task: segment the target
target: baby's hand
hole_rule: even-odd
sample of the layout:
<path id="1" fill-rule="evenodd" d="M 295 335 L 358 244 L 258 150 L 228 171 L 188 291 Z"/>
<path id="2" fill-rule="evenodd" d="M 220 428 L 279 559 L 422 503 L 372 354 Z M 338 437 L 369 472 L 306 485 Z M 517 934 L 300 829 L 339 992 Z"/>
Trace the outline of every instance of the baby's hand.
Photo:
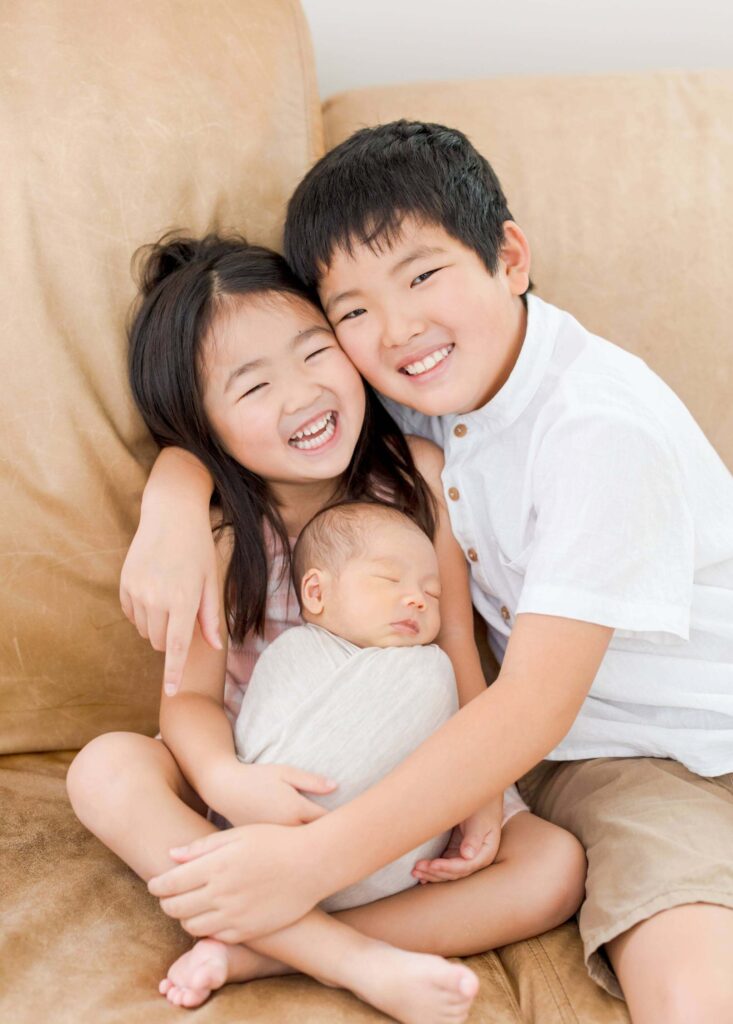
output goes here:
<path id="1" fill-rule="evenodd" d="M 235 826 L 260 823 L 278 824 L 291 826 L 309 823 L 327 813 L 326 809 L 301 794 L 308 793 L 324 795 L 333 791 L 338 784 L 319 775 L 285 765 L 244 764 L 237 761 L 219 774 L 206 798 L 212 808 L 224 816 Z"/>
<path id="2" fill-rule="evenodd" d="M 204 638 L 214 649 L 222 649 L 219 633 L 219 590 L 217 558 L 207 511 L 197 516 L 188 508 L 185 514 L 173 514 L 163 506 L 150 509 L 141 520 L 123 566 L 120 583 L 120 601 L 125 615 L 137 628 L 142 637 L 148 639 L 155 650 L 165 651 L 164 686 L 166 694 L 174 695 L 179 686 L 197 618 Z"/>
<path id="3" fill-rule="evenodd" d="M 413 869 L 412 874 L 421 884 L 459 879 L 468 876 L 493 863 L 498 851 L 501 838 L 501 825 L 503 814 L 503 795 L 480 809 L 453 830 L 448 845 L 441 858 L 418 861 Z"/>

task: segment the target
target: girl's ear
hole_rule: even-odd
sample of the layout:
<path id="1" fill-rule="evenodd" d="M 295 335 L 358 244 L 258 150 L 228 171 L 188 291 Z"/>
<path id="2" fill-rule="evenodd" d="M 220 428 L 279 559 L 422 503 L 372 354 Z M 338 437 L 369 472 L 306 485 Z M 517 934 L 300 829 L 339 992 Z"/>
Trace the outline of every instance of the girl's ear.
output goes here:
<path id="1" fill-rule="evenodd" d="M 304 609 L 313 615 L 320 615 L 324 608 L 324 583 L 328 573 L 314 568 L 307 571 L 302 579 L 301 588 L 301 598 Z"/>

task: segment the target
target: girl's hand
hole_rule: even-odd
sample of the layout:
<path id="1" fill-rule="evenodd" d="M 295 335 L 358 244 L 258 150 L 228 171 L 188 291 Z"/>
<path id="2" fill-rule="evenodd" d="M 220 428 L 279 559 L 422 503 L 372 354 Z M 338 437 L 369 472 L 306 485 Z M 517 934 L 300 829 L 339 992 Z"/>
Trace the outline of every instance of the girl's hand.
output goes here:
<path id="1" fill-rule="evenodd" d="M 431 861 L 425 860 L 418 861 L 411 874 L 421 883 L 447 881 L 466 877 L 493 863 L 499 848 L 503 813 L 503 796 L 493 800 L 454 829 L 442 857 Z"/>
<path id="2" fill-rule="evenodd" d="M 150 881 L 147 889 L 159 899 L 164 913 L 178 920 L 192 936 L 209 936 L 231 944 L 246 942 L 275 931 L 299 919 L 330 893 L 323 854 L 315 847 L 310 827 L 292 828 L 266 824 L 235 828 L 212 834 L 185 847 L 170 851 L 171 857 L 182 863 Z"/>
<path id="3" fill-rule="evenodd" d="M 217 557 L 208 512 L 192 504 L 176 514 L 168 504 L 158 504 L 143 510 L 139 526 L 123 565 L 120 584 L 120 600 L 124 612 L 143 638 L 149 639 L 154 650 L 165 651 L 164 690 L 170 697 L 178 691 L 197 617 L 205 640 L 214 649 L 222 649 L 219 633 L 219 590 Z"/>
<path id="4" fill-rule="evenodd" d="M 203 796 L 214 810 L 223 815 L 235 826 L 264 823 L 294 826 L 308 823 L 327 813 L 326 809 L 301 794 L 305 793 L 326 794 L 337 788 L 338 784 L 319 775 L 285 765 L 246 764 L 236 761 L 220 769 Z"/>

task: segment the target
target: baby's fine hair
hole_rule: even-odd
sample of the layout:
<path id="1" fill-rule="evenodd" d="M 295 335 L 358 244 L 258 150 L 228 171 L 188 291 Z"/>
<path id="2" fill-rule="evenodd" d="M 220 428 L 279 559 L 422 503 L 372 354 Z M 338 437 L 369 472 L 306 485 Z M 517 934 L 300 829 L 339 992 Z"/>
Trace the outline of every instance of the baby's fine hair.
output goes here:
<path id="1" fill-rule="evenodd" d="M 409 215 L 420 222 L 442 227 L 448 234 L 476 252 L 492 275 L 497 270 L 500 250 L 504 236 L 503 222 L 513 219 L 499 181 L 493 169 L 462 132 L 437 124 L 401 120 L 360 130 L 322 157 L 298 185 L 289 203 L 285 232 L 285 254 L 292 268 L 307 285 L 315 286 L 329 266 L 336 248 L 351 254 L 355 244 L 366 243 L 375 251 L 389 246 L 398 238 L 403 219 Z"/>
<path id="2" fill-rule="evenodd" d="M 367 552 L 373 529 L 386 523 L 395 523 L 425 533 L 417 523 L 395 507 L 375 502 L 345 502 L 321 509 L 305 526 L 300 534 L 293 551 L 293 583 L 300 602 L 302 578 L 310 568 L 322 568 L 337 575 L 346 562 Z"/>

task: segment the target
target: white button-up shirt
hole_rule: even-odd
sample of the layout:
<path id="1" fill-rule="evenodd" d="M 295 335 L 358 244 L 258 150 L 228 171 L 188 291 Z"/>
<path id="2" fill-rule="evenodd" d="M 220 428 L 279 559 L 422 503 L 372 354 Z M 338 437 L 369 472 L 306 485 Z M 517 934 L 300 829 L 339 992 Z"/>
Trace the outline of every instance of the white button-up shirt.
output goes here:
<path id="1" fill-rule="evenodd" d="M 651 756 L 676 758 L 698 774 L 715 775 L 733 771 L 733 478 L 680 400 L 643 361 L 585 330 L 573 317 L 530 294 L 527 331 L 517 363 L 505 385 L 486 406 L 469 414 L 428 417 L 385 399 L 385 403 L 405 431 L 430 438 L 444 448 L 445 466 L 442 476 L 453 532 L 468 556 L 473 602 L 489 626 L 489 641 L 500 660 L 517 614 L 528 611 L 613 626 L 614 636 L 590 692 L 569 734 L 549 757 L 560 760 L 605 756 Z"/>

